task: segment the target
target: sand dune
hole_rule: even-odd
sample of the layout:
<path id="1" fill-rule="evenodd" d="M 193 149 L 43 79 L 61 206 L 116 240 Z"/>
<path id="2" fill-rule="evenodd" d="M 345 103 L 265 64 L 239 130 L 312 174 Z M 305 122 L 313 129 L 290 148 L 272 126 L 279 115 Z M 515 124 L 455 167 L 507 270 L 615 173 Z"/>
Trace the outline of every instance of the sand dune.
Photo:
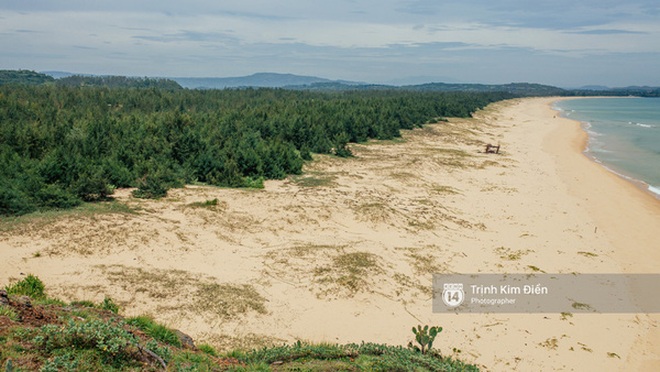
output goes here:
<path id="1" fill-rule="evenodd" d="M 375 342 L 406 345 L 412 338 L 411 327 L 420 323 L 445 327 L 435 344 L 441 351 L 483 366 L 487 370 L 660 370 L 658 315 L 588 314 L 434 314 L 431 310 L 431 281 L 433 272 L 486 273 L 659 272 L 657 231 L 660 227 L 660 202 L 581 155 L 585 137 L 575 122 L 560 118 L 549 108 L 550 98 L 505 101 L 490 106 L 470 119 L 454 119 L 404 133 L 402 140 L 373 142 L 351 146 L 356 158 L 342 159 L 319 155 L 305 167 L 305 174 L 267 183 L 263 190 L 240 190 L 195 186 L 173 190 L 162 200 L 148 201 L 131 198 L 129 190 L 117 191 L 117 199 L 131 208 L 134 213 L 66 214 L 57 219 L 33 218 L 0 230 L 0 281 L 5 282 L 24 273 L 34 273 L 47 283 L 49 293 L 67 299 L 101 300 L 106 294 L 121 304 L 125 315 L 150 313 L 158 320 L 221 348 L 252 347 L 282 341 Z M 485 143 L 500 143 L 501 154 L 484 154 Z"/>

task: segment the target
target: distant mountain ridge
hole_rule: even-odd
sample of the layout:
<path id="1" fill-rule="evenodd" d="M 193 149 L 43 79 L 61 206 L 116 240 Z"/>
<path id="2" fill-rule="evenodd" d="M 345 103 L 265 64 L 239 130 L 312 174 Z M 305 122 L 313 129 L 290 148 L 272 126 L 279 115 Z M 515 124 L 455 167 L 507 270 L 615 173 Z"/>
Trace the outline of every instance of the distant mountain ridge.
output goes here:
<path id="1" fill-rule="evenodd" d="M 303 86 L 320 83 L 336 83 L 351 86 L 365 84 L 361 82 L 355 82 L 343 80 L 333 80 L 312 76 L 307 76 L 284 73 L 259 72 L 248 76 L 230 77 L 168 77 L 166 79 L 175 81 L 184 88 L 193 89 L 214 89 L 237 88 L 255 87 L 260 88 L 282 88 L 292 86 Z M 92 77 L 109 76 L 107 75 L 99 75 L 74 73 L 63 71 L 42 71 L 41 73 L 52 77 L 56 79 L 68 78 L 74 76 Z"/>
<path id="2" fill-rule="evenodd" d="M 217 89 L 232 88 L 255 87 L 282 88 L 290 86 L 302 86 L 320 83 L 338 83 L 348 85 L 358 85 L 362 83 L 338 80 L 335 81 L 328 79 L 312 76 L 304 76 L 291 74 L 271 73 L 257 73 L 247 76 L 217 78 L 219 77 L 198 78 L 187 78 L 181 77 L 169 78 L 180 84 L 182 87 L 192 89 Z"/>
<path id="3" fill-rule="evenodd" d="M 136 78 L 144 80 L 167 80 L 176 82 L 183 88 L 194 89 L 259 88 L 279 88 L 299 90 L 322 91 L 373 90 L 397 90 L 451 92 L 488 92 L 501 91 L 521 96 L 548 96 L 552 95 L 567 96 L 608 96 L 631 95 L 649 97 L 660 97 L 660 87 L 646 86 L 633 86 L 613 88 L 599 85 L 590 85 L 579 88 L 561 88 L 547 85 L 530 83 L 490 84 L 462 83 L 450 83 L 432 82 L 413 85 L 400 86 L 340 80 L 334 80 L 312 76 L 306 76 L 291 74 L 262 72 L 246 76 L 238 77 L 220 77 Z M 75 77 L 113 77 L 109 75 L 97 75 L 74 73 L 59 71 L 45 71 L 40 74 L 47 79 L 55 78 L 55 81 Z M 0 77 L 0 84 L 10 81 L 39 81 L 34 75 L 28 78 L 24 70 L 19 78 L 15 71 L 4 71 Z"/>

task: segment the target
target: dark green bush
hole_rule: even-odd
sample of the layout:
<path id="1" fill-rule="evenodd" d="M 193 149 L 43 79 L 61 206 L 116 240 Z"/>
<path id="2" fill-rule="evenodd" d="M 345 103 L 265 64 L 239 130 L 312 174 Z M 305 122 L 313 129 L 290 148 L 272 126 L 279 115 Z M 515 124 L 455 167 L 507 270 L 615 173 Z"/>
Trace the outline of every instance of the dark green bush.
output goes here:
<path id="1" fill-rule="evenodd" d="M 36 210 L 37 206 L 31 198 L 24 192 L 8 185 L 4 182 L 0 181 L 0 215 L 5 216 L 20 215 L 32 212 Z"/>
<path id="2" fill-rule="evenodd" d="M 74 207 L 81 204 L 81 200 L 67 191 L 63 189 L 58 185 L 50 184 L 52 185 L 46 185 L 35 193 L 41 207 L 50 208 L 56 208 L 65 209 Z M 91 200 L 84 198 L 82 199 Z"/>
<path id="3" fill-rule="evenodd" d="M 146 199 L 156 199 L 161 198 L 166 196 L 168 188 L 164 182 L 156 176 L 146 176 L 142 180 L 138 181 L 138 188 L 131 193 L 134 197 Z"/>

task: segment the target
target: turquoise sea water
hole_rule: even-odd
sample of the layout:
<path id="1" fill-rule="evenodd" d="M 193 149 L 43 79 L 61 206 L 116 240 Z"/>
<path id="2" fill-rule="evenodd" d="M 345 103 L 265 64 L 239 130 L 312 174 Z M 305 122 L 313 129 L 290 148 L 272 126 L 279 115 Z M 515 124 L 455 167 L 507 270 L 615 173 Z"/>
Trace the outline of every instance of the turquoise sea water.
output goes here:
<path id="1" fill-rule="evenodd" d="M 611 170 L 621 175 L 647 184 L 650 191 L 660 198 L 660 98 L 588 98 L 562 101 L 555 103 L 555 109 L 561 111 L 563 116 L 582 122 L 585 129 L 589 134 L 588 154 Z"/>

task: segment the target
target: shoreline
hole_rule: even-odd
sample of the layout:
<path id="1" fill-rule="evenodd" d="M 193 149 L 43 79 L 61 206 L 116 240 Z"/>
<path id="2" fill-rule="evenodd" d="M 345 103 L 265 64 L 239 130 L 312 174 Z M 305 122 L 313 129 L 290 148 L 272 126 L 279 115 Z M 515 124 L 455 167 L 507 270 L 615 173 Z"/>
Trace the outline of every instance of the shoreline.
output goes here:
<path id="1" fill-rule="evenodd" d="M 618 225 L 607 214 L 599 213 L 611 203 L 618 199 L 619 205 L 625 205 L 622 211 L 628 214 L 634 213 L 633 209 L 637 208 L 641 214 L 648 215 L 649 227 L 660 227 L 660 200 L 651 192 L 641 187 L 640 184 L 648 185 L 642 181 L 617 173 L 585 152 L 588 145 L 589 135 L 580 121 L 562 116 L 557 118 L 567 123 L 564 127 L 560 126 L 545 140 L 549 153 L 557 157 L 561 175 L 572 193 L 587 201 L 586 206 L 590 207 L 592 214 L 594 218 L 612 226 Z M 660 251 L 651 256 L 656 258 L 655 266 L 648 266 L 648 273 L 658 273 L 660 269 Z M 557 112 L 552 106 L 556 101 L 573 99 L 571 98 L 553 98 L 547 102 L 547 110 L 553 113 Z M 617 192 L 605 195 L 597 190 L 603 190 L 603 184 L 608 188 L 616 188 Z M 572 127 L 570 131 L 565 127 Z M 595 186 L 591 190 L 588 186 Z"/>
<path id="2" fill-rule="evenodd" d="M 550 107 L 553 111 L 557 112 L 560 117 L 580 123 L 580 129 L 585 132 L 586 138 L 581 151 L 587 158 L 614 174 L 649 194 L 657 200 L 660 201 L 660 189 L 657 188 L 643 180 L 639 179 L 634 176 L 627 174 L 625 170 L 619 170 L 603 161 L 590 151 L 589 144 L 592 139 L 586 126 L 588 123 L 567 116 L 565 111 L 555 105 L 558 102 L 571 100 L 586 99 L 631 98 L 635 97 L 624 96 L 618 97 L 604 97 L 596 96 L 588 97 L 561 97 L 549 103 Z"/>
<path id="3" fill-rule="evenodd" d="M 617 172 L 587 153 L 589 135 L 582 122 L 561 115 L 562 120 L 569 122 L 573 129 L 553 133 L 549 140 L 560 143 L 570 137 L 577 139 L 569 142 L 575 154 L 562 154 L 556 152 L 561 150 L 561 144 L 555 145 L 550 152 L 559 157 L 559 162 L 564 180 L 569 186 L 572 193 L 588 201 L 586 205 L 594 219 L 609 230 L 609 238 L 615 247 L 614 257 L 622 266 L 622 271 L 628 273 L 660 273 L 660 253 L 657 249 L 657 230 L 660 226 L 660 196 L 649 190 L 649 185 L 644 182 Z M 651 322 L 647 332 L 637 338 L 628 360 L 635 366 L 632 370 L 653 371 L 660 369 L 660 356 L 657 352 L 657 346 L 660 342 L 660 332 L 657 328 L 660 314 L 645 314 Z M 618 191 L 615 195 L 598 193 L 595 183 L 609 184 Z M 633 229 L 623 228 L 619 222 L 628 218 L 632 221 L 640 221 L 641 224 Z M 553 106 L 559 99 L 548 103 L 548 109 L 557 112 Z M 641 347 L 651 347 L 642 352 Z M 610 207 L 614 203 L 618 204 L 616 208 Z M 581 178 L 576 172 L 583 173 Z M 587 182 L 590 178 L 595 181 Z"/>

